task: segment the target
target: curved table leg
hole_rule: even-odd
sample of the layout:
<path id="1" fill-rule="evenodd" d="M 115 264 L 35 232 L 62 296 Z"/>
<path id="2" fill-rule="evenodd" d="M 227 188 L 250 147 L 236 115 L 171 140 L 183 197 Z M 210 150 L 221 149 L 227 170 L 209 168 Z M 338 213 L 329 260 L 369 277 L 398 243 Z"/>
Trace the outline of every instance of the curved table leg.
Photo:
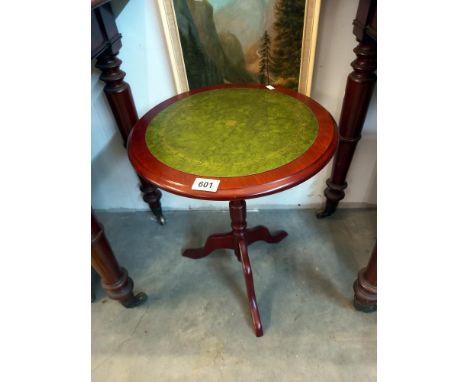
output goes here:
<path id="1" fill-rule="evenodd" d="M 244 276 L 249 306 L 252 319 L 253 328 L 256 336 L 259 337 L 263 335 L 263 330 L 255 294 L 253 276 L 247 249 L 248 243 L 247 235 L 246 208 L 246 204 L 245 200 L 238 200 L 229 202 L 231 220 L 232 234 L 234 239 L 236 256 L 241 260 Z M 264 234 L 265 230 L 260 229 Z"/>
<path id="2" fill-rule="evenodd" d="M 234 249 L 233 237 L 231 233 L 224 233 L 222 234 L 214 234 L 208 237 L 204 246 L 205 247 L 194 249 L 188 249 L 184 251 L 182 255 L 193 259 L 199 259 L 208 256 L 212 252 L 217 249 Z"/>
<path id="3" fill-rule="evenodd" d="M 254 332 L 257 337 L 261 337 L 263 334 L 263 330 L 260 316 L 257 304 L 254 286 L 253 276 L 247 249 L 247 244 L 245 240 L 241 238 L 238 241 L 236 248 L 239 252 L 241 260 L 244 276 L 249 306 Z"/>
<path id="4" fill-rule="evenodd" d="M 279 231 L 274 234 L 271 234 L 267 227 L 260 225 L 246 230 L 245 234 L 248 245 L 258 241 L 265 241 L 269 243 L 276 243 L 280 241 L 285 238 L 289 234 L 285 231 Z"/>
<path id="5" fill-rule="evenodd" d="M 250 312 L 252 318 L 253 328 L 256 336 L 259 337 L 263 335 L 263 330 L 259 311 L 256 299 L 254 287 L 253 275 L 247 248 L 251 244 L 257 241 L 265 241 L 269 243 L 275 243 L 280 241 L 288 235 L 286 231 L 280 231 L 273 234 L 264 226 L 257 226 L 251 229 L 247 229 L 246 214 L 246 204 L 245 200 L 233 200 L 229 204 L 232 231 L 228 233 L 216 234 L 209 236 L 203 248 L 193 249 L 188 249 L 183 252 L 183 256 L 195 259 L 199 259 L 207 256 L 218 248 L 233 249 L 236 256 L 242 265 L 246 288 Z"/>

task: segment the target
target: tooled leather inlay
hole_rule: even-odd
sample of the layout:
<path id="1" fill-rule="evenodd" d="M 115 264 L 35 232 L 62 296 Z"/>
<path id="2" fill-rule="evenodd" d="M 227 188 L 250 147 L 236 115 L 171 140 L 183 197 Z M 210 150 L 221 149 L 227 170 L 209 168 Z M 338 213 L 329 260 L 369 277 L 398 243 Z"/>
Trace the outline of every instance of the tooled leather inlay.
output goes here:
<path id="1" fill-rule="evenodd" d="M 290 162 L 302 155 L 313 143 L 317 135 L 318 123 L 314 113 L 300 101 L 292 97 L 276 91 L 257 89 L 231 88 L 207 91 L 193 95 L 176 102 L 158 113 L 148 126 L 146 134 L 146 143 L 151 153 L 160 161 L 170 167 L 184 172 L 202 176 L 228 177 L 252 175 L 274 169 Z"/>

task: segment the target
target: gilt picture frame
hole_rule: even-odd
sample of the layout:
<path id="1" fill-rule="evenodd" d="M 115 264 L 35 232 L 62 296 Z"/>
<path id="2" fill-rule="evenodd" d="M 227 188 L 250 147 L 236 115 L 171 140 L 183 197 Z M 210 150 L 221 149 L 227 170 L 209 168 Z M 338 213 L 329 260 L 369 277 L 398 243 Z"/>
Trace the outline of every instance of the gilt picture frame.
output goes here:
<path id="1" fill-rule="evenodd" d="M 181 41 L 181 36 L 177 20 L 178 15 L 174 6 L 174 0 L 155 0 L 158 7 L 167 48 L 175 87 L 178 94 L 190 90 L 189 77 L 187 74 L 186 62 L 182 45 L 184 42 L 187 47 L 187 41 Z M 319 20 L 321 0 L 305 0 L 303 14 L 303 23 L 300 54 L 300 67 L 296 76 L 295 88 L 301 93 L 310 96 L 312 85 L 314 64 Z M 210 0 L 189 0 L 190 5 L 200 5 L 204 2 L 209 4 Z M 260 65 L 255 63 L 250 65 L 250 73 L 255 68 Z M 223 1 L 215 0 L 211 0 L 214 3 L 229 3 L 229 0 Z M 269 3 L 275 5 L 282 0 L 270 0 Z M 259 77 L 251 74 L 255 78 L 255 82 L 259 82 Z M 270 21 L 270 30 L 272 24 L 276 20 Z M 212 13 L 214 7 L 210 4 Z M 282 86 L 283 82 L 276 80 Z M 178 4 L 185 0 L 178 0 Z M 270 13 L 278 11 L 270 10 Z M 215 13 L 213 19 L 218 15 Z M 243 24 L 244 32 L 246 28 Z M 263 76 L 262 80 L 265 80 L 265 76 Z M 180 13 L 180 9 L 176 10 Z M 267 80 L 269 84 L 269 78 Z"/>

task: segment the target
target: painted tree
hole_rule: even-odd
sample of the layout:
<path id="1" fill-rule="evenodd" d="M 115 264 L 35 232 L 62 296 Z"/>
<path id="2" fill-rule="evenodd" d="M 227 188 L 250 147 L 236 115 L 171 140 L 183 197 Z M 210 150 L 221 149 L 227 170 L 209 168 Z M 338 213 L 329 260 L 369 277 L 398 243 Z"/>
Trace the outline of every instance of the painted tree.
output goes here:
<path id="1" fill-rule="evenodd" d="M 195 38 L 191 29 L 189 27 L 187 36 L 182 33 L 180 33 L 181 46 L 184 54 L 185 65 L 187 73 L 187 76 L 190 88 L 194 88 L 203 86 L 203 70 L 206 66 L 206 62 L 205 55 Z"/>
<path id="2" fill-rule="evenodd" d="M 272 60 L 270 67 L 270 72 L 277 77 L 277 81 L 282 80 L 285 87 L 297 88 L 300 67 L 304 16 L 305 0 L 278 0 L 275 6 L 275 16 L 274 29 L 276 34 L 273 45 Z"/>
<path id="3" fill-rule="evenodd" d="M 220 70 L 213 61 L 208 56 L 201 45 L 198 39 L 190 27 L 188 30 L 188 35 L 184 35 L 183 33 L 179 33 L 185 64 L 189 86 L 192 89 L 204 86 L 223 83 L 223 76 Z"/>
<path id="4" fill-rule="evenodd" d="M 265 30 L 261 40 L 261 46 L 259 52 L 260 56 L 259 71 L 259 79 L 260 83 L 265 84 L 270 84 L 270 74 L 271 52 L 271 41 L 268 32 Z"/>

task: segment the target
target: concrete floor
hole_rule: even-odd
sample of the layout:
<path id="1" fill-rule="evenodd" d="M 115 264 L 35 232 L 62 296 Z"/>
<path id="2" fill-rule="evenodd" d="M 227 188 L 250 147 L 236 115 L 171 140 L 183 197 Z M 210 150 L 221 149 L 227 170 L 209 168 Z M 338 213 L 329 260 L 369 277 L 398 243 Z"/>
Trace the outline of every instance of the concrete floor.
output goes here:
<path id="1" fill-rule="evenodd" d="M 229 212 L 166 212 L 167 226 L 160 227 L 149 212 L 117 213 L 97 212 L 116 255 L 135 282 L 135 291 L 146 291 L 149 301 L 134 309 L 127 309 L 106 297 L 99 285 L 96 302 L 92 304 L 92 380 L 96 382 L 235 381 L 333 381 L 376 381 L 376 313 L 365 314 L 354 310 L 352 285 L 358 271 L 366 264 L 376 238 L 376 210 L 341 209 L 334 216 L 318 221 L 313 210 L 282 210 L 248 211 L 247 219 L 250 226 L 264 224 L 273 230 L 285 229 L 290 235 L 278 244 L 256 243 L 249 247 L 257 297 L 265 335 L 257 339 L 252 331 L 241 265 L 229 251 L 220 250 L 201 260 L 193 260 L 179 256 L 183 248 L 202 245 L 209 233 L 229 231 Z"/>

